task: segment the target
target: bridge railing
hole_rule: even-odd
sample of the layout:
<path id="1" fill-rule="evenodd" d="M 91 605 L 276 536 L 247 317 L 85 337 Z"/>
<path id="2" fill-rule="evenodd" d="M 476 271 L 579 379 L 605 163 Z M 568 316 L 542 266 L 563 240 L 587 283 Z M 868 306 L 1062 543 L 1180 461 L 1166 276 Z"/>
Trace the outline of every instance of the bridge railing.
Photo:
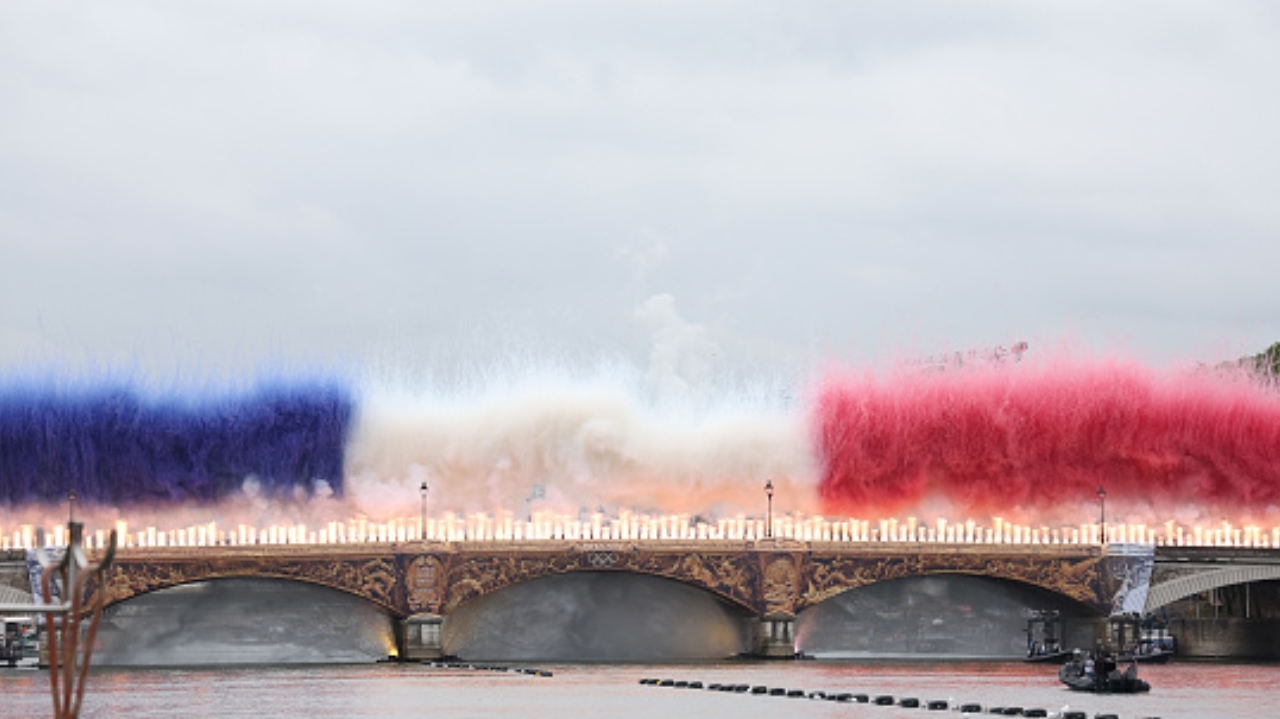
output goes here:
<path id="1" fill-rule="evenodd" d="M 769 528 L 763 519 L 743 515 L 709 520 L 684 514 L 656 515 L 625 512 L 611 518 L 602 514 L 576 515 L 536 512 L 526 518 L 517 518 L 510 511 L 492 513 L 446 514 L 425 519 L 398 517 L 379 522 L 363 517 L 320 523 L 279 523 L 260 526 L 243 523 L 230 526 L 213 522 L 174 528 L 150 526 L 131 530 L 128 521 L 119 520 L 114 525 L 122 547 L 166 547 L 369 544 L 421 540 L 440 542 L 615 541 L 754 541 L 770 537 L 807 542 L 1060 545 L 1099 545 L 1102 528 L 1094 523 L 1052 526 L 1010 522 L 996 516 L 987 522 L 939 518 L 926 522 L 913 517 L 872 519 L 780 514 Z M 1184 526 L 1171 521 L 1158 525 L 1135 523 L 1107 523 L 1107 542 L 1197 547 L 1280 548 L 1280 527 L 1236 526 L 1229 522 Z M 25 524 L 6 530 L 0 526 L 0 551 L 66 544 L 61 524 L 48 529 Z M 87 547 L 103 547 L 109 532 L 100 529 L 86 536 Z"/>

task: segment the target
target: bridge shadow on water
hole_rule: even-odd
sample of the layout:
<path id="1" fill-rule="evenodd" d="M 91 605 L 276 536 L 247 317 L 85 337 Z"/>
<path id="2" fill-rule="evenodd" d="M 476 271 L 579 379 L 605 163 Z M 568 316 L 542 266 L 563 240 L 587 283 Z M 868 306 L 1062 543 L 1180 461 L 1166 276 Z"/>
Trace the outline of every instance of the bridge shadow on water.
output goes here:
<path id="1" fill-rule="evenodd" d="M 1068 635 L 1062 638 L 1064 646 L 1089 646 L 1092 642 L 1092 629 L 1081 621 L 1073 628 L 1069 618 L 1083 618 L 1088 610 L 1069 600 L 1031 586 L 995 579 L 959 574 L 938 574 L 881 582 L 842 593 L 802 613 L 797 620 L 797 645 L 804 653 L 826 658 L 890 657 L 1014 659 L 1027 655 L 1027 615 L 1030 610 L 1057 610 L 1068 619 Z"/>
<path id="2" fill-rule="evenodd" d="M 386 658 L 395 645 L 391 619 L 384 611 L 364 600 L 333 589 L 285 580 L 263 579 L 221 579 L 175 587 L 136 597 L 105 610 L 93 663 L 100 666 L 180 666 L 257 664 L 364 663 Z"/>
<path id="3" fill-rule="evenodd" d="M 726 658 L 749 650 L 750 632 L 749 614 L 703 590 L 668 579 L 620 572 L 581 572 L 543 578 L 506 588 L 462 607 L 449 615 L 445 624 L 444 648 L 447 653 L 468 659 L 487 660 L 594 661 L 678 661 Z"/>

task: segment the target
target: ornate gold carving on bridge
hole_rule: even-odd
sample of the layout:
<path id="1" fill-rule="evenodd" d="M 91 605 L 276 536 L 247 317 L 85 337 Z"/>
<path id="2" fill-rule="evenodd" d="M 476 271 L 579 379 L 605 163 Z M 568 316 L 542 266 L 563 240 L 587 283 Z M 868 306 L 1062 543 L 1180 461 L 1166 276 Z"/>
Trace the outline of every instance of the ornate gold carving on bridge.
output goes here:
<path id="1" fill-rule="evenodd" d="M 438 614 L 443 603 L 445 571 L 442 563 L 438 558 L 431 556 L 419 556 L 410 563 L 406 570 L 406 587 L 408 608 L 413 613 L 427 612 L 433 614 Z"/>
<path id="2" fill-rule="evenodd" d="M 766 613 L 794 613 L 796 609 L 797 571 L 794 560 L 787 555 L 765 560 L 761 591 Z"/>
<path id="3" fill-rule="evenodd" d="M 133 555 L 116 559 L 105 587 L 109 604 L 148 592 L 191 582 L 234 577 L 264 577 L 300 580 L 338 589 L 364 598 L 400 616 L 426 613 L 443 615 L 468 602 L 512 585 L 551 575 L 582 571 L 623 571 L 663 577 L 705 589 L 756 614 L 796 613 L 849 589 L 888 580 L 939 573 L 959 573 L 1001 578 L 1038 586 L 1106 611 L 1116 591 L 1114 573 L 1107 571 L 1105 559 L 1095 554 L 963 551 L 881 554 L 855 550 L 814 551 L 800 547 L 785 551 L 747 547 L 721 547 L 708 551 L 692 551 L 688 548 L 622 544 L 582 544 L 553 549 L 539 547 L 479 548 L 437 547 L 425 553 L 418 547 L 335 557 L 322 552 L 274 555 L 269 552 L 212 551 L 182 555 Z"/>
<path id="4" fill-rule="evenodd" d="M 444 611 L 450 611 L 467 602 L 514 584 L 551 575 L 579 571 L 627 571 L 670 578 L 706 589 L 748 608 L 757 608 L 755 584 L 746 553 L 716 553 L 712 554 L 605 548 L 586 551 L 571 550 L 563 553 L 512 553 L 496 556 L 456 556 L 449 570 L 448 597 Z"/>
<path id="5" fill-rule="evenodd" d="M 293 579 L 322 585 L 360 596 L 389 609 L 400 611 L 397 600 L 398 573 L 392 557 L 328 559 L 320 557 L 272 557 L 268 555 L 256 555 L 251 557 L 226 557 L 211 559 L 187 558 L 150 561 L 139 559 L 126 559 L 113 564 L 106 588 L 106 600 L 109 604 L 152 591 L 194 582 L 223 578 L 254 577 Z"/>
<path id="6" fill-rule="evenodd" d="M 1107 606 L 1111 595 L 1105 595 L 1104 578 L 1099 571 L 1100 558 L 1096 556 L 1046 558 L 1029 555 L 994 555 L 971 553 L 917 554 L 885 557 L 881 556 L 857 555 L 811 556 L 807 562 L 805 586 L 799 593 L 797 610 L 813 605 L 850 589 L 882 581 L 940 573 L 960 573 L 1012 580 L 1041 587 L 1097 607 Z"/>

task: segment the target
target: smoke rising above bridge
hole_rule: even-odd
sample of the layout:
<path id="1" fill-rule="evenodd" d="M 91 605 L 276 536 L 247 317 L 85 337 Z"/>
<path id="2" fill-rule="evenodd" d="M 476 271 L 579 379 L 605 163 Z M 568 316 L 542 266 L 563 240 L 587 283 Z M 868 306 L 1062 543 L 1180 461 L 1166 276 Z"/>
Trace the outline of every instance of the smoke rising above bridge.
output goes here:
<path id="1" fill-rule="evenodd" d="M 773 482 L 779 516 L 797 515 L 963 521 L 970 518 L 1077 526 L 1097 519 L 1096 489 L 1105 485 L 1117 521 L 1191 523 L 1211 517 L 1243 524 L 1276 520 L 1280 499 L 1280 396 L 1243 375 L 1156 369 L 1114 360 L 1050 359 L 964 368 L 902 367 L 878 374 L 837 369 L 744 398 L 741 393 L 693 406 L 661 404 L 623 376 L 525 380 L 509 377 L 470 394 L 425 387 L 409 392 L 337 379 L 277 378 L 243 392 L 148 394 L 125 382 L 0 383 L 0 526 L 47 523 L 66 516 L 66 492 L 74 489 L 83 515 L 106 525 L 121 519 L 144 525 L 312 523 L 312 528 L 359 517 L 375 523 L 418 516 L 419 484 L 428 483 L 431 516 L 511 513 L 518 521 L 543 511 L 587 521 L 594 514 L 682 515 L 692 525 L 762 515 L 761 486 Z"/>

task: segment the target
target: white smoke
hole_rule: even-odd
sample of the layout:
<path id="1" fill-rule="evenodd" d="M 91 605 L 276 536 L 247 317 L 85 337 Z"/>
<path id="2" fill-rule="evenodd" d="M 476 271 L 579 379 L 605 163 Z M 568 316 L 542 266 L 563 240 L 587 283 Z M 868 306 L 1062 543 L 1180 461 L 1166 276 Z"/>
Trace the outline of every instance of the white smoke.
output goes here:
<path id="1" fill-rule="evenodd" d="M 648 329 L 652 342 L 646 379 L 650 389 L 664 402 L 696 400 L 705 398 L 707 379 L 718 348 L 708 337 L 704 326 L 687 322 L 676 309 L 675 300 L 670 294 L 658 294 L 650 298 L 636 308 L 634 314 Z"/>
<path id="2" fill-rule="evenodd" d="M 759 514 L 764 482 L 774 482 L 778 510 L 812 512 L 817 506 L 817 476 L 808 424 L 792 402 L 793 394 L 767 381 L 747 381 L 713 365 L 718 349 L 703 326 L 684 320 L 670 295 L 658 294 L 638 306 L 633 315 L 646 327 L 652 344 L 645 373 L 613 363 L 585 371 L 532 366 L 483 375 L 483 381 L 471 387 L 372 390 L 363 398 L 346 454 L 346 499 L 371 516 L 385 516 L 413 505 L 422 481 L 429 483 L 429 513 L 509 510 L 519 515 L 539 510 L 573 513 L 626 510 L 727 516 L 739 512 Z"/>
<path id="3" fill-rule="evenodd" d="M 646 404 L 619 386 L 565 384 L 516 386 L 464 402 L 371 395 L 363 405 L 347 453 L 347 498 L 371 515 L 382 515 L 415 500 L 421 480 L 430 483 L 430 511 L 552 510 L 563 512 L 629 509 L 645 511 L 715 513 L 758 510 L 760 487 L 769 479 L 778 487 L 780 507 L 811 512 L 817 481 L 807 429 L 801 418 L 779 408 L 739 406 L 695 413 L 672 413 Z"/>

